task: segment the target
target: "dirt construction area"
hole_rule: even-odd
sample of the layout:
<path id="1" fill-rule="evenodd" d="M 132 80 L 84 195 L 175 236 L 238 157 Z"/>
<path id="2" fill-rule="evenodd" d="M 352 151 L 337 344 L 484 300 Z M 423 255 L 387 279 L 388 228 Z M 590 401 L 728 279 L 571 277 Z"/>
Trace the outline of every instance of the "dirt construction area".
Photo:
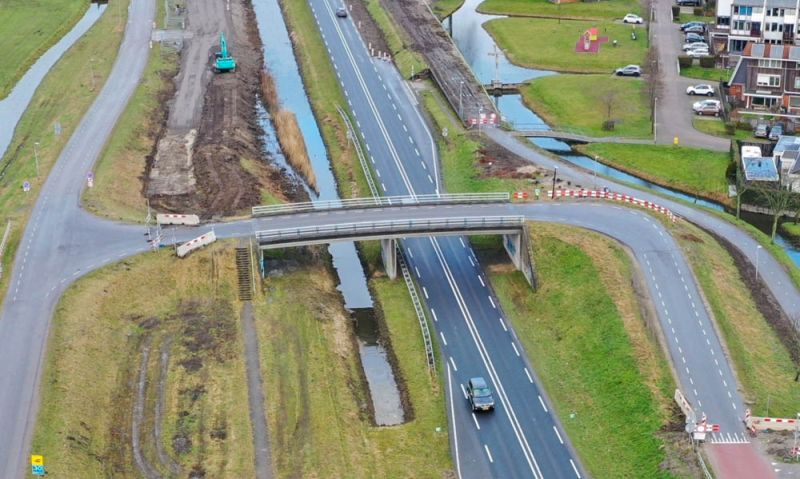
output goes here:
<path id="1" fill-rule="evenodd" d="M 204 217 L 236 214 L 262 202 L 262 190 L 281 200 L 301 200 L 302 189 L 288 179 L 281 169 L 264 161 L 256 112 L 259 78 L 263 65 L 260 40 L 251 7 L 245 0 L 194 0 L 186 3 L 186 40 L 182 49 L 180 71 L 175 80 L 175 95 L 167 104 L 168 118 L 153 152 L 149 157 L 145 175 L 144 194 L 157 211 L 199 214 Z M 234 72 L 216 73 L 213 69 L 214 54 L 219 51 L 220 33 L 225 33 L 230 53 L 238 64 Z"/>

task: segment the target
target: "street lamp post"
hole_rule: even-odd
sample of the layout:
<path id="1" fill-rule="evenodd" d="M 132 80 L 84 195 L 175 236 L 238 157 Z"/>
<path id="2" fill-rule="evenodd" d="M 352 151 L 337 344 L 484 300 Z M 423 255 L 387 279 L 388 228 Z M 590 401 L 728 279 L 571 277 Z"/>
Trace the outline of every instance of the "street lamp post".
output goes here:
<path id="1" fill-rule="evenodd" d="M 756 280 L 760 279 L 759 278 L 759 254 L 762 247 L 761 245 L 757 245 L 756 254 Z"/>
<path id="2" fill-rule="evenodd" d="M 34 155 L 35 163 L 36 175 L 38 179 L 39 177 L 39 167 L 38 150 L 39 142 L 35 142 L 34 145 Z"/>
<path id="3" fill-rule="evenodd" d="M 597 187 L 597 171 L 599 167 L 599 161 L 598 156 L 594 156 L 593 173 L 594 179 L 593 183 L 593 187 L 596 191 Z"/>
<path id="4" fill-rule="evenodd" d="M 482 134 L 481 125 L 482 124 L 483 108 L 481 107 L 479 107 L 478 113 L 478 126 L 479 136 L 483 135 Z"/>
<path id="5" fill-rule="evenodd" d="M 555 195 L 556 183 L 558 168 L 557 166 L 554 167 L 553 182 L 552 190 L 553 192 L 553 198 L 554 200 L 556 196 Z"/>
<path id="6" fill-rule="evenodd" d="M 464 80 L 460 81 L 459 98 L 459 115 L 463 120 L 463 92 Z"/>

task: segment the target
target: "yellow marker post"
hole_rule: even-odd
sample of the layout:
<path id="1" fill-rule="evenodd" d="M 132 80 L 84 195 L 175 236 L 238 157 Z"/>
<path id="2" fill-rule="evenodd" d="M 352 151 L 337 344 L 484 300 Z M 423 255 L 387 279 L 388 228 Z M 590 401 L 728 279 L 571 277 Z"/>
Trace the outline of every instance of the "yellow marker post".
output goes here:
<path id="1" fill-rule="evenodd" d="M 680 145 L 679 144 L 679 137 L 677 136 L 675 136 L 673 140 L 673 144 L 676 146 Z"/>
<path id="2" fill-rule="evenodd" d="M 44 465 L 44 459 L 42 455 L 31 455 L 31 465 L 35 465 L 40 466 Z"/>

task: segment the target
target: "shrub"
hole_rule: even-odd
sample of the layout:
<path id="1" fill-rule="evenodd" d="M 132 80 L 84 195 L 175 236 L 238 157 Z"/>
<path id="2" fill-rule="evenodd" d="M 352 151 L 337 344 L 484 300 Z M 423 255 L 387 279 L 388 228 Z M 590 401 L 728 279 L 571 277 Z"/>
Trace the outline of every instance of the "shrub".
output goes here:
<path id="1" fill-rule="evenodd" d="M 693 58 L 690 57 L 685 55 L 678 55 L 678 60 L 680 68 L 687 68 L 692 66 L 693 64 Z"/>
<path id="2" fill-rule="evenodd" d="M 698 17 L 706 15 L 705 14 L 704 9 L 701 7 L 695 7 L 693 10 L 693 14 Z"/>
<path id="3" fill-rule="evenodd" d="M 677 5 L 672 5 L 672 16 L 674 19 L 678 19 L 680 15 L 680 7 Z"/>
<path id="4" fill-rule="evenodd" d="M 602 126 L 602 130 L 605 131 L 613 131 L 615 127 L 615 121 L 613 120 L 604 120 Z"/>
<path id="5" fill-rule="evenodd" d="M 726 124 L 725 122 L 725 131 L 727 135 L 732 136 L 735 134 L 736 130 L 736 124 L 731 122 L 727 122 Z"/>
<path id="6" fill-rule="evenodd" d="M 705 68 L 714 68 L 716 64 L 716 60 L 715 57 L 709 56 L 707 57 L 700 57 L 699 60 L 700 67 Z"/>

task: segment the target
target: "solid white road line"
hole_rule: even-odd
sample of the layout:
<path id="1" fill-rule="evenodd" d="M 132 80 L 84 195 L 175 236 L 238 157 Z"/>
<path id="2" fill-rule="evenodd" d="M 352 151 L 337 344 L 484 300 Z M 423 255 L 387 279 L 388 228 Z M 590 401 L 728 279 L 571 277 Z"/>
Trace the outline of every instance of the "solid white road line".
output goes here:
<path id="1" fill-rule="evenodd" d="M 454 413 L 452 416 L 452 425 L 454 449 L 455 456 L 456 462 L 456 468 L 457 474 L 460 479 L 461 476 L 460 461 L 458 443 L 458 437 L 457 433 L 456 418 Z M 454 396 L 452 386 L 452 381 L 451 372 L 448 365 L 447 375 L 448 381 L 448 388 L 450 391 L 450 409 L 454 411 Z M 463 385 L 461 385 L 462 390 L 466 399 L 466 393 L 463 388 Z"/>

